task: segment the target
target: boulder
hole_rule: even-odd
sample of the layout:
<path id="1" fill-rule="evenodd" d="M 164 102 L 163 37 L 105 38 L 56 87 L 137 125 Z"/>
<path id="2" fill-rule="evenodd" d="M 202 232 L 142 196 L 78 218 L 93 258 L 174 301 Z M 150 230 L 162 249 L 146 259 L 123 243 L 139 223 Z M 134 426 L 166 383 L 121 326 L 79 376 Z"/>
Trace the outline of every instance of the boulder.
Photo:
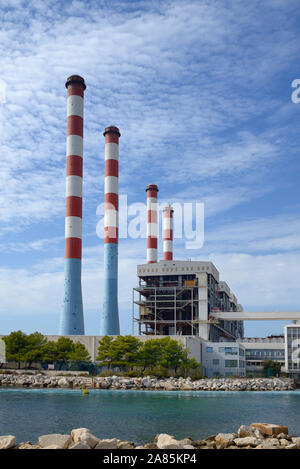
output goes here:
<path id="1" fill-rule="evenodd" d="M 45 450 L 51 449 L 58 450 L 64 449 L 62 448 L 58 445 L 54 444 L 52 445 L 46 446 L 40 449 Z"/>
<path id="2" fill-rule="evenodd" d="M 241 447 L 245 447 L 249 446 L 253 447 L 257 446 L 260 442 L 254 437 L 252 437 L 248 436 L 250 437 L 238 438 L 234 439 L 234 442 L 236 446 Z"/>
<path id="3" fill-rule="evenodd" d="M 117 448 L 120 449 L 134 449 L 135 447 L 134 443 L 132 442 L 125 441 L 121 441 L 117 444 Z"/>
<path id="4" fill-rule="evenodd" d="M 267 438 L 263 440 L 262 440 L 258 446 L 257 444 L 257 448 L 260 449 L 280 449 L 281 447 L 279 440 L 276 438 Z"/>
<path id="5" fill-rule="evenodd" d="M 86 444 L 91 448 L 93 448 L 98 444 L 100 440 L 98 438 L 91 434 L 90 430 L 86 428 L 81 428 L 77 429 L 73 429 L 71 433 L 71 436 L 74 443 L 80 442 L 84 442 Z"/>
<path id="6" fill-rule="evenodd" d="M 76 449 L 89 449 L 90 451 L 91 447 L 88 444 L 82 441 L 78 441 L 78 442 L 73 444 L 68 447 L 69 450 Z"/>
<path id="7" fill-rule="evenodd" d="M 215 440 L 217 447 L 217 448 L 222 449 L 226 448 L 228 446 L 232 445 L 234 440 L 236 437 L 236 435 L 231 433 L 218 433 L 220 434 L 216 435 Z"/>
<path id="8" fill-rule="evenodd" d="M 16 444 L 16 437 L 11 435 L 8 435 L 4 436 L 0 436 L 0 449 L 8 449 L 13 448 Z"/>
<path id="9" fill-rule="evenodd" d="M 50 434 L 48 435 L 44 435 L 39 437 L 38 441 L 38 445 L 42 448 L 53 449 L 67 449 L 72 440 L 71 436 L 66 434 Z M 57 446 L 57 448 L 48 448 L 51 446 Z"/>
<path id="10" fill-rule="evenodd" d="M 238 430 L 238 438 L 242 438 L 250 436 L 253 436 L 253 431 L 251 427 L 250 426 L 242 425 Z"/>
<path id="11" fill-rule="evenodd" d="M 281 433 L 288 434 L 288 427 L 280 425 L 271 424 L 265 423 L 252 423 L 250 428 L 259 428 L 262 432 L 264 434 L 270 436 L 275 436 Z"/>
<path id="12" fill-rule="evenodd" d="M 117 449 L 118 445 L 117 447 L 118 443 L 122 440 L 119 440 L 115 438 L 111 439 L 107 439 L 99 440 L 98 444 L 96 445 L 94 449 Z"/>
<path id="13" fill-rule="evenodd" d="M 17 449 L 23 449 L 21 450 L 26 449 L 24 450 L 30 449 L 28 450 L 33 449 L 42 449 L 37 445 L 33 445 L 29 442 L 24 442 L 20 443 L 17 447 Z"/>
<path id="14" fill-rule="evenodd" d="M 70 386 L 70 384 L 67 378 L 65 377 L 63 377 L 58 380 L 57 385 L 60 387 L 69 388 Z"/>
<path id="15" fill-rule="evenodd" d="M 284 448 L 286 449 L 298 449 L 298 448 L 297 444 L 291 443 L 293 444 L 289 444 L 289 445 Z"/>
<path id="16" fill-rule="evenodd" d="M 299 449 L 300 449 L 300 437 L 292 437 L 292 439 L 291 439 L 293 444 L 296 444 Z"/>
<path id="17" fill-rule="evenodd" d="M 184 449 L 186 445 L 187 446 L 191 446 L 189 445 L 181 444 L 179 440 L 178 442 L 174 437 L 167 434 L 160 434 L 155 437 L 156 439 L 157 448 L 160 449 Z"/>

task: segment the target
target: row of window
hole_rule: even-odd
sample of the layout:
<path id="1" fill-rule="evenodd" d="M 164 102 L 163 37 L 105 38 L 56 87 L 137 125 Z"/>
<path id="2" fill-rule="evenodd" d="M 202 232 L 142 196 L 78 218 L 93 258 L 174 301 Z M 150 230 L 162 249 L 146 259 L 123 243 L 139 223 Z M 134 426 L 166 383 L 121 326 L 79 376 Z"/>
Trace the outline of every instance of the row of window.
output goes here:
<path id="1" fill-rule="evenodd" d="M 256 358 L 259 357 L 284 357 L 285 353 L 284 350 L 246 350 L 246 354 L 247 358 L 251 358 L 249 357 L 252 356 Z"/>
<path id="2" fill-rule="evenodd" d="M 174 272 L 181 271 L 194 271 L 194 267 L 190 266 L 192 267 L 186 267 L 176 268 L 178 267 L 172 268 L 174 267 L 168 268 L 161 268 L 162 272 L 171 272 L 176 271 Z M 153 272 L 151 273 L 157 272 L 158 274 L 159 270 L 158 268 L 148 268 L 146 269 L 138 269 L 138 272 L 141 273 L 141 272 L 145 273 L 147 272 L 148 273 Z M 196 272 L 203 271 L 209 271 L 211 267 L 207 266 L 202 266 L 202 269 L 199 265 L 196 270 L 196 267 L 195 270 Z"/>
<path id="3" fill-rule="evenodd" d="M 244 350 L 240 348 L 236 347 L 218 347 L 218 351 L 221 353 L 223 353 L 226 355 L 237 355 L 244 356 Z M 214 352 L 214 348 L 210 346 L 207 346 L 206 348 L 206 352 L 210 353 Z"/>

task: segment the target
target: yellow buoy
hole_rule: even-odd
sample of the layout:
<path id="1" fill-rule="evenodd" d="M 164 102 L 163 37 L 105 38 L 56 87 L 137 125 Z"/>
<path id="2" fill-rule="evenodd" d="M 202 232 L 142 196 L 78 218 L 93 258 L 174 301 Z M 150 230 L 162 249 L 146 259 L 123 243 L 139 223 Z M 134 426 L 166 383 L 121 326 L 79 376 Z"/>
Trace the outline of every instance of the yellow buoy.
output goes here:
<path id="1" fill-rule="evenodd" d="M 82 395 L 88 395 L 89 393 L 88 389 L 82 388 L 81 387 L 82 391 Z"/>

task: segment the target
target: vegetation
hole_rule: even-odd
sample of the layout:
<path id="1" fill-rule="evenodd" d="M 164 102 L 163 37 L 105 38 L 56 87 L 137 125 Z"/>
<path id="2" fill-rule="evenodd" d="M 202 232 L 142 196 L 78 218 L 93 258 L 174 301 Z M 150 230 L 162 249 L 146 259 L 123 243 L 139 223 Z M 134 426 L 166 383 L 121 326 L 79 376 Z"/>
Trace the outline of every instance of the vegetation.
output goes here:
<path id="1" fill-rule="evenodd" d="M 196 378 L 202 377 L 201 366 L 194 358 L 188 358 L 188 350 L 181 344 L 169 337 L 165 337 L 161 339 L 150 339 L 144 342 L 132 336 L 119 336 L 115 338 L 108 336 L 104 336 L 99 342 L 97 360 L 101 361 L 98 366 L 107 368 L 106 374 L 112 373 L 112 370 L 118 368 L 122 374 L 129 376 L 140 376 L 151 375 L 159 377 L 176 376 L 184 376 L 191 375 Z"/>
<path id="2" fill-rule="evenodd" d="M 279 375 L 281 371 L 281 366 L 280 362 L 273 361 L 271 360 L 267 360 L 262 363 L 263 367 L 263 371 L 265 375 L 278 376 L 280 376 Z"/>
<path id="3" fill-rule="evenodd" d="M 50 363 L 58 363 L 60 368 L 68 362 L 90 362 L 91 358 L 85 346 L 79 342 L 74 343 L 70 338 L 60 337 L 57 342 L 49 341 L 41 333 L 37 332 L 27 335 L 21 331 L 15 331 L 4 337 L 3 337 L 6 347 L 6 358 L 8 362 L 17 362 L 20 369 L 21 363 L 25 363 L 27 368 L 31 368 L 33 363 L 49 364 Z"/>

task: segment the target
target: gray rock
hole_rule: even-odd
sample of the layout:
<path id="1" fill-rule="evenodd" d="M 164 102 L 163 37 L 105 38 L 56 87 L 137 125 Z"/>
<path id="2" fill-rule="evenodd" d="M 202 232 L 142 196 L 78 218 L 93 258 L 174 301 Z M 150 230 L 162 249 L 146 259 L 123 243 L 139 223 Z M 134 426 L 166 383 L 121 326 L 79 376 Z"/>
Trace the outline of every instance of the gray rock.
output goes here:
<path id="1" fill-rule="evenodd" d="M 81 441 L 88 445 L 90 448 L 94 448 L 99 442 L 100 441 L 98 438 L 91 434 L 89 429 L 85 428 L 80 428 L 78 429 L 73 429 L 71 433 L 72 440 L 76 443 Z"/>
<path id="2" fill-rule="evenodd" d="M 70 435 L 62 434 L 51 434 L 47 435 L 44 435 L 39 437 L 38 441 L 38 445 L 42 448 L 48 448 L 51 446 L 56 446 L 60 449 L 67 449 L 69 445 L 72 441 L 72 439 Z M 50 448 L 53 449 L 55 448 Z"/>
<path id="3" fill-rule="evenodd" d="M 118 445 L 117 447 L 118 443 L 122 440 L 119 440 L 114 438 L 112 439 L 107 439 L 99 440 L 98 444 L 96 445 L 94 449 L 117 449 Z"/>
<path id="4" fill-rule="evenodd" d="M 0 449 L 8 449 L 13 448 L 16 444 L 16 437 L 11 435 L 8 435 L 4 436 L 0 436 Z"/>
<path id="5" fill-rule="evenodd" d="M 242 438 L 250 436 L 253 436 L 253 432 L 250 426 L 242 425 L 238 430 L 238 438 Z"/>
<path id="6" fill-rule="evenodd" d="M 222 449 L 233 444 L 234 440 L 236 437 L 236 435 L 231 433 L 218 433 L 220 434 L 216 435 L 215 440 L 217 447 L 218 448 Z"/>
<path id="7" fill-rule="evenodd" d="M 247 437 L 234 439 L 234 444 L 235 442 L 236 446 L 241 447 L 251 446 L 252 447 L 257 446 L 260 442 L 254 437 L 249 436 Z"/>
<path id="8" fill-rule="evenodd" d="M 71 445 L 70 445 L 68 449 L 70 450 L 75 449 L 89 449 L 90 451 L 91 447 L 89 445 L 82 441 L 78 441 L 78 442 Z"/>

